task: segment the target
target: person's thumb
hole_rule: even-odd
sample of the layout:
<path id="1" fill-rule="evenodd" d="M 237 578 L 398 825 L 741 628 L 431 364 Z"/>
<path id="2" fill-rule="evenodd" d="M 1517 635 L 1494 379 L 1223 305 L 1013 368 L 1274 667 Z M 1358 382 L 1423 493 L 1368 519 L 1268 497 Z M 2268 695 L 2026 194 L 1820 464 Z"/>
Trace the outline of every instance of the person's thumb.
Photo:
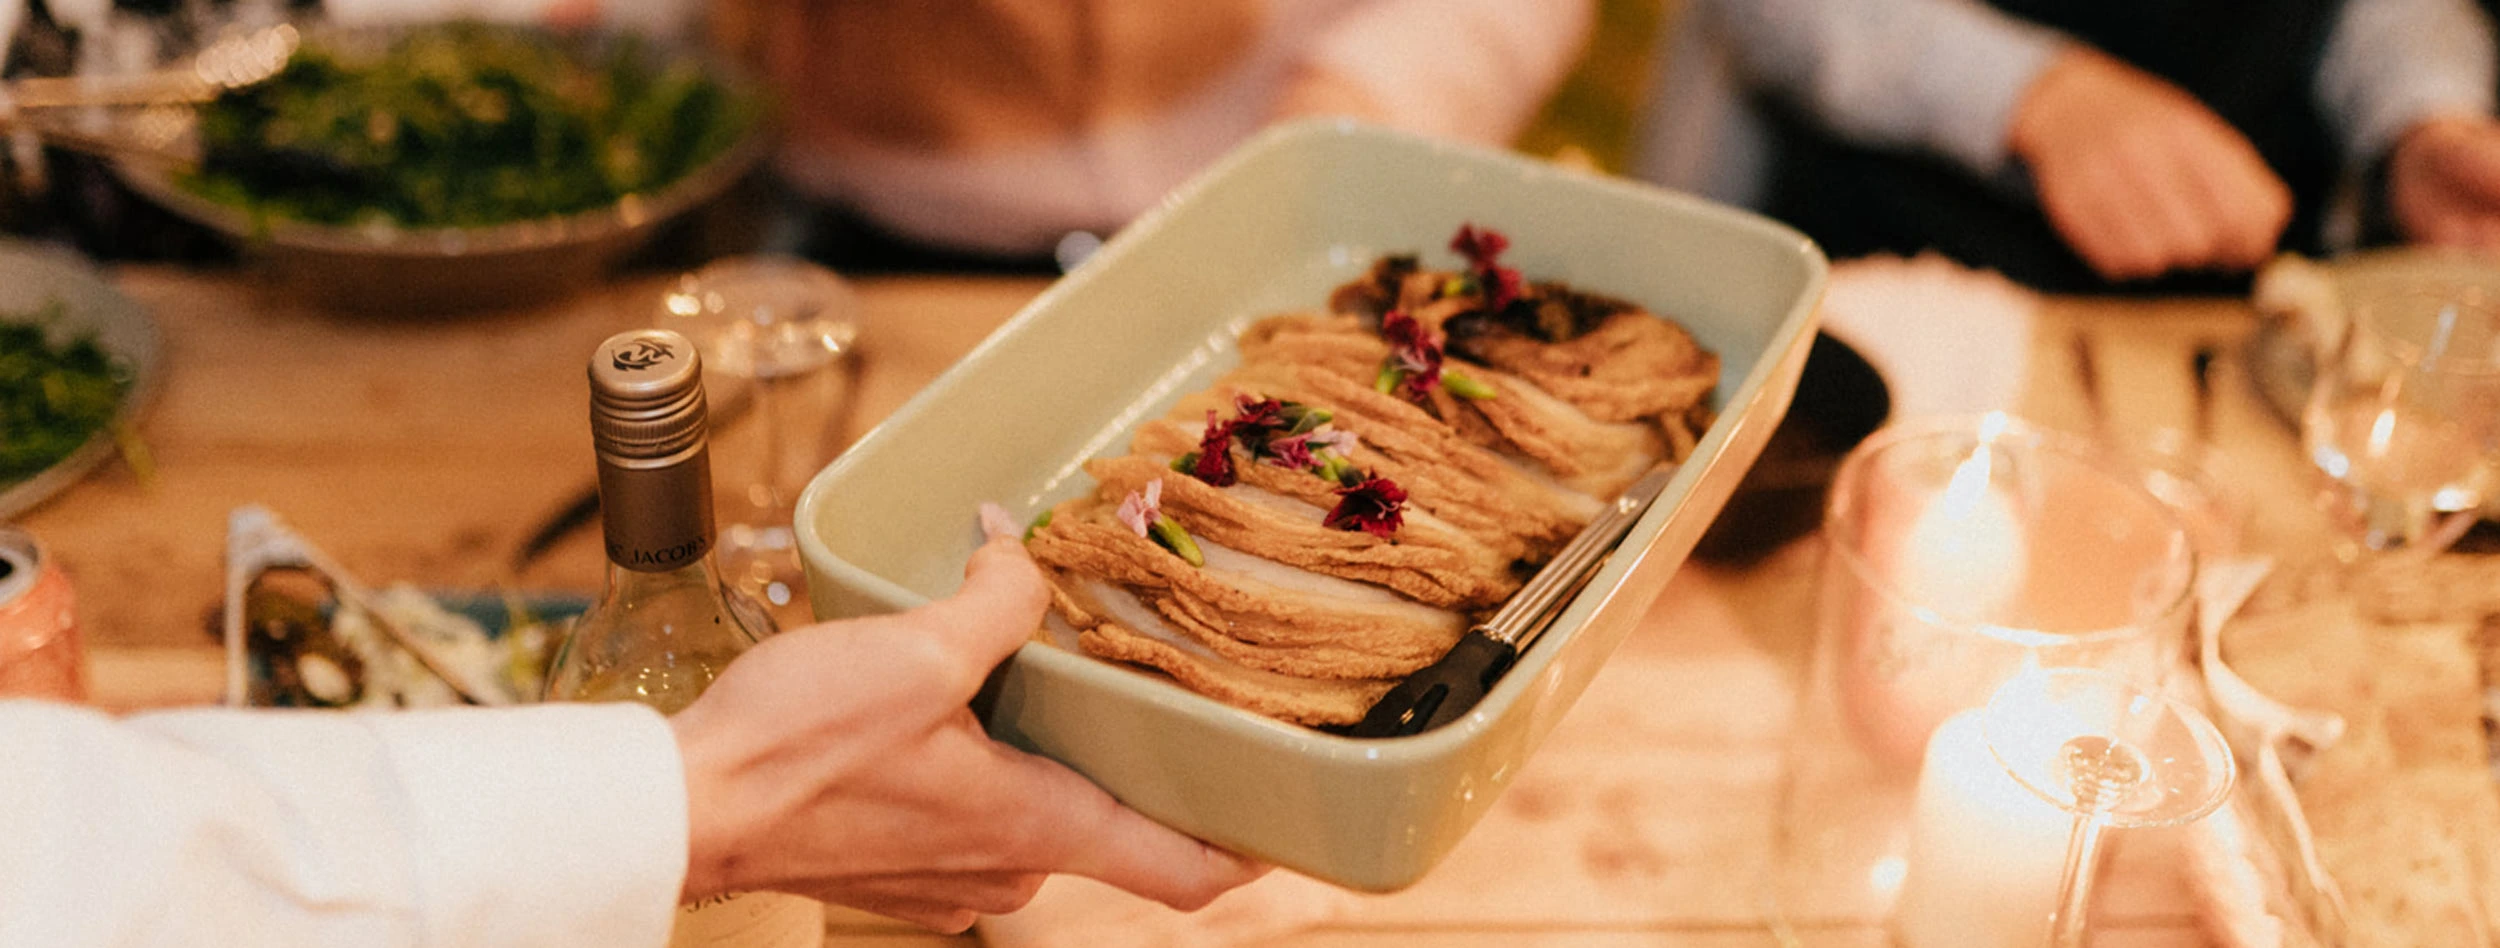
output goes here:
<path id="1" fill-rule="evenodd" d="M 1016 536 L 997 536 L 975 550 L 966 567 L 964 585 L 952 596 L 926 607 L 959 653 L 985 670 L 1010 655 L 1038 629 L 1051 597 L 1048 585 Z"/>

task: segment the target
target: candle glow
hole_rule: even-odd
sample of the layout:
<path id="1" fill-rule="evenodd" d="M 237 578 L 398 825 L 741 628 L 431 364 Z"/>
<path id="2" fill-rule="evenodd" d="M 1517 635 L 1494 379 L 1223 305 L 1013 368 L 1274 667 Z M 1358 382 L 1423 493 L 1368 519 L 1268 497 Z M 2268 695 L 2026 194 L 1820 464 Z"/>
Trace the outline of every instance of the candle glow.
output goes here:
<path id="1" fill-rule="evenodd" d="M 1910 526 L 1902 542 L 1899 582 L 1918 600 L 1947 613 L 1966 618 L 1983 618 L 2009 601 L 2019 589 L 2027 564 L 2026 532 L 2010 500 L 1993 482 L 1999 450 L 1984 442 L 1959 464 L 1944 489 L 1927 503 Z"/>
<path id="2" fill-rule="evenodd" d="M 2045 934 L 2056 905 L 2071 817 L 2016 781 L 1992 754 L 1984 738 L 1979 710 L 1960 712 L 1937 729 L 1927 749 L 1915 799 L 1906 874 L 1894 920 L 1897 935 L 1907 948 L 1958 948 L 1962 946 L 2036 944 Z"/>

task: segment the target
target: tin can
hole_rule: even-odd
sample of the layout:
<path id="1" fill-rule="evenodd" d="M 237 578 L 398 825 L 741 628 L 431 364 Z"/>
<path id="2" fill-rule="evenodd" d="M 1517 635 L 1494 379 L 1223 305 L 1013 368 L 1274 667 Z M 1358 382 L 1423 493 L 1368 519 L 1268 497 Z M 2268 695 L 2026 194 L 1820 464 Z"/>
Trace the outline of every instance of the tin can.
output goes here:
<path id="1" fill-rule="evenodd" d="M 82 650 L 75 619 L 75 597 L 69 579 L 30 533 L 0 525 L 0 698 L 33 697 L 79 702 L 86 697 L 81 666 Z"/>

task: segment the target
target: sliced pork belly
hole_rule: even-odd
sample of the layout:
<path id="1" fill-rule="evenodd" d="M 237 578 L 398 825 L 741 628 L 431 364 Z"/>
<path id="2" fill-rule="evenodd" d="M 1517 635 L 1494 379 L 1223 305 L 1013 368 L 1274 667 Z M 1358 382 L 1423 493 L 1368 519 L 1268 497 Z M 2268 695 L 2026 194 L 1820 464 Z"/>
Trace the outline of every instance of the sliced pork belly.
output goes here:
<path id="1" fill-rule="evenodd" d="M 1090 655 L 1152 667 L 1169 675 L 1194 691 L 1233 705 L 1295 723 L 1310 725 L 1349 724 L 1360 720 L 1369 707 L 1396 684 L 1396 679 L 1329 679 L 1307 678 L 1250 668 L 1229 659 L 1171 627 L 1155 611 L 1125 591 L 1098 582 L 1078 583 L 1060 587 L 1062 611 L 1081 614 L 1091 622 L 1078 632 L 1079 647 Z"/>
<path id="2" fill-rule="evenodd" d="M 1357 448 L 1349 457 L 1357 468 L 1386 476 L 1408 491 L 1408 510 L 1421 510 L 1461 531 L 1504 560 L 1541 559 L 1560 546 L 1555 536 L 1574 528 L 1564 524 L 1529 522 L 1523 531 L 1521 519 L 1507 516 L 1498 494 L 1485 484 L 1461 476 L 1454 481 L 1449 470 L 1432 477 L 1366 446 Z M 1285 496 L 1323 509 L 1335 504 L 1338 484 L 1309 472 L 1249 460 L 1236 448 L 1235 470 L 1242 484 Z M 1197 450 L 1204 428 L 1203 413 L 1194 428 L 1170 418 L 1143 423 L 1132 441 L 1132 449 L 1141 456 L 1167 461 Z M 1215 391 L 1257 398 L 1265 396 L 1219 383 Z M 1325 403 L 1293 399 L 1315 407 L 1336 411 Z M 1338 426 L 1351 433 L 1361 436 L 1354 426 Z"/>
<path id="3" fill-rule="evenodd" d="M 1232 705 L 1292 723 L 1316 726 L 1352 724 L 1361 720 L 1368 708 L 1397 684 L 1395 679 L 1318 680 L 1301 678 L 1245 668 L 1204 651 L 1168 640 L 1144 636 L 1116 623 L 1105 623 L 1079 633 L 1079 644 L 1085 652 L 1103 658 L 1148 666 L 1163 672 L 1198 693 Z"/>
<path id="4" fill-rule="evenodd" d="M 1522 377 L 1600 421 L 1629 422 L 1681 415 L 1702 401 L 1715 387 L 1719 371 L 1718 356 L 1704 349 L 1680 326 L 1640 311 L 1613 313 L 1587 334 L 1551 344 L 1497 326 L 1450 344 L 1465 357 Z"/>
<path id="5" fill-rule="evenodd" d="M 1434 607 L 1473 610 L 1498 604 L 1520 585 L 1507 560 L 1460 531 L 1421 512 L 1409 511 L 1395 539 L 1382 539 L 1360 531 L 1335 529 L 1322 524 L 1326 509 L 1242 485 L 1217 489 L 1148 458 L 1130 456 L 1088 462 L 1085 469 L 1101 484 L 1103 497 L 1114 498 L 1145 489 L 1147 482 L 1162 481 L 1162 511 L 1196 536 L 1267 559 L 1330 575 L 1383 585 Z"/>
<path id="6" fill-rule="evenodd" d="M 1399 679 L 1434 662 L 1459 640 L 1469 623 L 1514 593 L 1529 568 L 1545 560 L 1653 463 L 1687 458 L 1712 417 L 1705 400 L 1717 381 L 1719 362 L 1680 327 L 1615 301 L 1543 284 L 1497 313 L 1485 309 L 1484 287 L 1505 287 L 1488 271 L 1426 271 L 1409 258 L 1385 258 L 1330 300 L 1339 313 L 1274 315 L 1248 326 L 1238 341 L 1241 365 L 1134 431 L 1127 455 L 1087 462 L 1097 492 L 1060 505 L 1026 544 L 1054 586 L 1054 607 L 1046 626 L 1055 641 L 1093 655 L 1157 669 L 1197 692 L 1254 712 L 1309 725 L 1353 724 Z M 1387 537 L 1325 525 L 1341 487 L 1335 478 L 1251 456 L 1250 444 L 1271 443 L 1273 415 L 1227 429 L 1235 483 L 1217 488 L 1171 466 L 1204 446 L 1209 420 L 1233 422 L 1247 403 L 1272 399 L 1329 412 L 1328 428 L 1355 437 L 1331 443 L 1356 470 L 1388 479 L 1405 492 L 1401 527 Z M 1493 390 L 1491 398 L 1460 398 L 1445 384 L 1409 397 L 1377 390 L 1385 364 L 1432 365 L 1434 338 L 1446 348 L 1442 369 Z M 1159 515 L 1185 529 L 1201 561 L 1197 566 L 1120 519 L 1124 499 L 1159 490 Z M 1479 268 L 1502 249 L 1498 235 L 1462 235 L 1452 243 Z"/>
<path id="7" fill-rule="evenodd" d="M 1326 408 L 1336 414 L 1334 424 L 1356 435 L 1378 463 L 1369 465 L 1402 485 L 1430 509 L 1466 511 L 1450 517 L 1473 516 L 1525 541 L 1532 558 L 1540 558 L 1558 547 L 1596 514 L 1600 501 L 1592 497 L 1576 497 L 1553 489 L 1559 480 L 1542 481 L 1522 476 L 1518 466 L 1504 463 L 1501 453 L 1474 441 L 1407 400 L 1377 392 L 1365 383 L 1325 369 L 1264 364 L 1245 366 L 1218 382 Z"/>
<path id="8" fill-rule="evenodd" d="M 1478 379 L 1496 390 L 1500 397 L 1466 402 L 1466 407 L 1481 414 L 1521 455 L 1538 463 L 1572 490 L 1597 497 L 1614 497 L 1667 454 L 1669 447 L 1654 426 L 1637 422 L 1604 422 L 1591 417 L 1571 403 L 1555 397 L 1522 379 L 1496 370 L 1477 368 Z"/>
<path id="9" fill-rule="evenodd" d="M 1206 563 L 1198 568 L 1117 522 L 1099 500 L 1088 498 L 1060 505 L 1049 524 L 1035 530 L 1027 549 L 1046 567 L 1131 588 L 1147 599 L 1172 603 L 1164 612 L 1182 616 L 1209 632 L 1252 645 L 1287 650 L 1331 649 L 1348 656 L 1372 656 L 1410 672 L 1440 655 L 1464 633 L 1466 616 L 1411 601 L 1386 589 L 1292 567 L 1203 540 L 1197 541 Z"/>

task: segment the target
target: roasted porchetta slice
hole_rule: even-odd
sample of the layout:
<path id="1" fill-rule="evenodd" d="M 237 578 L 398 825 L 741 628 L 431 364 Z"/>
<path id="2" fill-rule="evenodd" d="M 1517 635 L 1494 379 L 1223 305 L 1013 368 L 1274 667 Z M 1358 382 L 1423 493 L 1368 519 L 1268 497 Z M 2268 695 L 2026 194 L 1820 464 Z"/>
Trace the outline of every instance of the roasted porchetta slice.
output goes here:
<path id="1" fill-rule="evenodd" d="M 1095 490 L 1055 506 L 1028 532 L 1028 547 L 1055 587 L 1049 636 L 1092 655 L 1155 669 L 1204 695 L 1294 724 L 1350 725 L 1399 679 L 1434 662 L 1632 481 L 1657 463 L 1683 461 L 1707 424 L 1719 362 L 1680 327 L 1631 305 L 1549 284 L 1528 285 L 1499 263 L 1500 235 L 1465 227 L 1451 246 L 1470 262 L 1464 271 L 1425 271 L 1410 257 L 1388 257 L 1331 297 L 1333 312 L 1277 315 L 1248 326 L 1239 340 L 1240 365 L 1135 429 L 1126 453 L 1086 462 Z"/>

